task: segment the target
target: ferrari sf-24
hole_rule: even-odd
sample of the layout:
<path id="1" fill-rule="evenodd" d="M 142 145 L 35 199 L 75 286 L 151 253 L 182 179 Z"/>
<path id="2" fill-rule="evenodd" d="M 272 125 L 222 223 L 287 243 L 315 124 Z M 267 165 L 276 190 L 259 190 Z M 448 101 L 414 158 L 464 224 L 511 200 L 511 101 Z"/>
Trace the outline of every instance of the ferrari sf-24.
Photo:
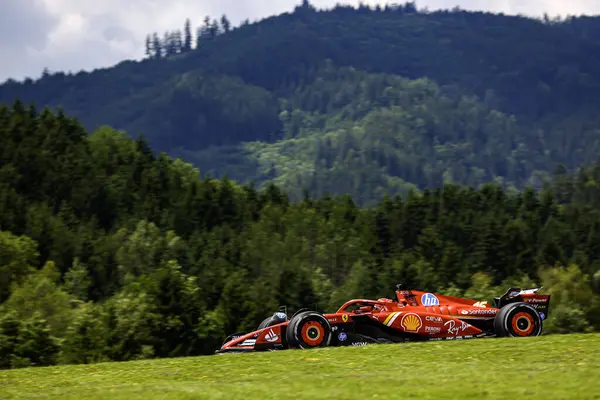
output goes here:
<path id="1" fill-rule="evenodd" d="M 306 349 L 330 346 L 360 346 L 372 343 L 391 343 L 432 340 L 450 340 L 492 337 L 525 337 L 538 336 L 542 333 L 543 321 L 548 317 L 550 296 L 538 294 L 539 288 L 527 289 L 511 288 L 503 295 L 494 299 L 495 307 L 486 302 L 449 296 L 416 290 L 406 290 L 400 283 L 395 289 L 396 299 L 382 298 L 377 300 L 355 299 L 346 302 L 334 313 L 324 313 L 304 309 L 298 310 L 290 319 L 282 309 L 263 320 L 255 331 L 248 333 L 238 333 L 228 336 L 217 353 L 288 349 L 293 348 Z"/>

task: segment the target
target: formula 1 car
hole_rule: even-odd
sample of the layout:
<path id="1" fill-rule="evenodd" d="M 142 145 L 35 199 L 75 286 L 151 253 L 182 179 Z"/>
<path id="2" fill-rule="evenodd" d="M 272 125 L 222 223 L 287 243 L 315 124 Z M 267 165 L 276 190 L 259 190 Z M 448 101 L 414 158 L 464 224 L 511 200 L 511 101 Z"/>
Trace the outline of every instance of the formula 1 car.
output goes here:
<path id="1" fill-rule="evenodd" d="M 415 290 L 405 290 L 400 283 L 395 290 L 397 301 L 386 298 L 376 300 L 354 299 L 345 303 L 334 313 L 329 314 L 303 309 L 299 310 L 290 318 L 280 310 L 261 322 L 257 330 L 249 333 L 237 333 L 229 336 L 216 353 L 274 350 L 294 348 L 305 349 L 329 346 L 361 346 L 371 343 L 393 343 L 413 341 L 468 339 L 488 337 L 522 337 L 539 336 L 542 332 L 543 319 L 548 318 L 550 295 L 536 294 L 541 288 L 526 289 L 510 288 L 502 297 L 494 298 L 495 308 L 486 302 L 448 296 Z"/>

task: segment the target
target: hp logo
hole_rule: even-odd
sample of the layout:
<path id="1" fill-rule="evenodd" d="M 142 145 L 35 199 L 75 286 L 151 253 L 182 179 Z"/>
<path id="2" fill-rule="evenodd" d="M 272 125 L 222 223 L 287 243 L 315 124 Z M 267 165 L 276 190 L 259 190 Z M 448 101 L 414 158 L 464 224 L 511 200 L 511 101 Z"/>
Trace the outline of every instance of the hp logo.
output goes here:
<path id="1" fill-rule="evenodd" d="M 426 293 L 422 295 L 421 299 L 421 303 L 425 306 L 432 306 L 439 305 L 439 301 L 437 297 L 433 294 L 429 293 Z"/>

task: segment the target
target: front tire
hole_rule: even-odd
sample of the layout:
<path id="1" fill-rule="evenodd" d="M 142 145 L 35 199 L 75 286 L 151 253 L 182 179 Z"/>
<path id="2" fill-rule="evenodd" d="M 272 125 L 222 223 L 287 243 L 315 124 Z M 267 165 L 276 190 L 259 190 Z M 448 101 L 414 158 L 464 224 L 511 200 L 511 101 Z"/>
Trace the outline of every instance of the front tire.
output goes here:
<path id="1" fill-rule="evenodd" d="M 331 326 L 328 320 L 322 315 L 316 312 L 310 311 L 306 311 L 295 316 L 291 319 L 286 331 L 286 337 L 289 347 L 293 348 L 308 349 L 312 348 L 325 347 L 329 345 L 331 340 Z"/>
<path id="2" fill-rule="evenodd" d="M 543 328 L 542 320 L 536 309 L 525 303 L 513 303 L 501 308 L 494 320 L 494 328 L 495 332 L 498 337 L 529 337 L 541 335 Z"/>

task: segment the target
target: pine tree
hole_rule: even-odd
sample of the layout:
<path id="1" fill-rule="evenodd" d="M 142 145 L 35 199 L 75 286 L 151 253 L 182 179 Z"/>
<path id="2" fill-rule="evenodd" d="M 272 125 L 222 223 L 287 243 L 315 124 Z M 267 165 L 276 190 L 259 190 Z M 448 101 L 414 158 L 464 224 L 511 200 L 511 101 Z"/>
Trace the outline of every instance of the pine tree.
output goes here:
<path id="1" fill-rule="evenodd" d="M 406 2 L 404 8 L 405 13 L 416 13 L 418 12 L 416 2 L 412 1 L 413 2 Z"/>
<path id="2" fill-rule="evenodd" d="M 152 48 L 151 37 L 149 34 L 146 36 L 145 45 L 145 53 L 146 57 L 151 58 L 152 56 Z"/>
<path id="3" fill-rule="evenodd" d="M 221 26 L 224 33 L 225 33 L 229 32 L 231 28 L 231 24 L 226 15 L 224 13 L 221 18 Z"/>
<path id="4" fill-rule="evenodd" d="M 172 33 L 173 38 L 173 48 L 174 54 L 176 54 L 184 52 L 184 45 L 183 41 L 182 32 L 179 30 L 177 30 Z"/>
<path id="5" fill-rule="evenodd" d="M 155 32 L 153 35 L 152 41 L 152 45 L 153 57 L 157 59 L 162 58 L 163 52 L 163 47 L 161 46 L 161 42 L 159 38 L 157 33 Z"/>
<path id="6" fill-rule="evenodd" d="M 202 41 L 211 36 L 211 21 L 209 16 L 206 16 L 203 21 L 203 25 L 197 29 L 197 33 L 196 48 L 199 48 Z"/>
<path id="7" fill-rule="evenodd" d="M 220 29 L 218 21 L 215 18 L 210 25 L 209 32 L 210 32 L 210 36 L 214 38 L 220 34 Z"/>
<path id="8" fill-rule="evenodd" d="M 170 32 L 166 31 L 163 35 L 163 40 L 164 56 L 167 57 L 171 56 L 173 54 L 172 51 L 172 43 L 171 36 Z"/>
<path id="9" fill-rule="evenodd" d="M 210 27 L 211 23 L 210 16 L 205 16 L 204 20 L 203 21 L 204 23 L 202 28 L 203 36 L 207 36 L 208 35 L 210 31 Z"/>
<path id="10" fill-rule="evenodd" d="M 196 30 L 196 47 L 194 48 L 199 49 L 200 47 L 200 45 L 203 38 L 203 31 L 202 27 L 198 27 Z"/>
<path id="11" fill-rule="evenodd" d="M 192 43 L 191 24 L 189 18 L 187 18 L 185 23 L 184 32 L 184 41 L 182 51 L 184 52 L 188 52 L 192 50 Z"/>

